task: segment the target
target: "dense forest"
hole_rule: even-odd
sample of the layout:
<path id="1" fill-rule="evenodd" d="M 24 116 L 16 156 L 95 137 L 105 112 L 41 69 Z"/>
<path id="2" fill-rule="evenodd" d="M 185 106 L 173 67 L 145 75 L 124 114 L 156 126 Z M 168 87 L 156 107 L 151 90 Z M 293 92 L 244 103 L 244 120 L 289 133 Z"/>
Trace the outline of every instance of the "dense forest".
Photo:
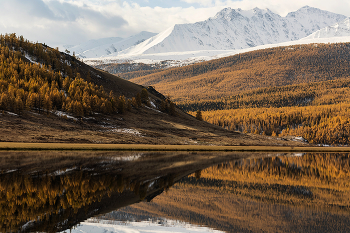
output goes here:
<path id="1" fill-rule="evenodd" d="M 319 144 L 348 145 L 350 133 L 349 113 L 350 107 L 349 95 L 350 85 L 349 71 L 350 63 L 350 43 L 342 44 L 318 44 L 282 47 L 251 52 L 193 65 L 159 71 L 155 70 L 154 74 L 132 79 L 144 85 L 154 85 L 157 90 L 170 97 L 155 102 L 158 109 L 171 115 L 176 115 L 175 105 L 170 98 L 180 107 L 200 120 L 204 120 L 231 130 L 286 138 L 290 135 L 303 137 L 311 143 Z M 150 106 L 148 91 L 140 86 L 135 85 L 131 88 L 129 82 L 112 75 L 108 76 L 84 64 L 76 58 L 40 43 L 32 43 L 15 34 L 0 35 L 0 110 L 22 114 L 28 110 L 51 115 L 55 110 L 66 112 L 78 117 L 88 116 L 95 113 L 110 114 L 121 114 L 144 105 Z M 151 68 L 138 65 L 141 72 Z M 121 64 L 120 69 L 128 69 Z"/>
<path id="2" fill-rule="evenodd" d="M 340 43 L 338 44 L 317 44 L 288 46 L 255 51 L 183 67 L 164 70 L 154 70 L 154 74 L 147 74 L 139 71 L 125 73 L 128 79 L 132 76 L 134 82 L 146 85 L 152 85 L 158 90 L 170 96 L 180 108 L 196 117 L 234 131 L 275 136 L 285 138 L 289 135 L 303 137 L 311 143 L 319 144 L 348 145 L 350 134 L 349 113 L 350 75 L 350 43 Z"/>
<path id="3" fill-rule="evenodd" d="M 341 79 L 292 85 L 277 87 L 259 88 L 254 90 L 242 92 L 242 93 L 210 101 L 203 100 L 199 101 L 194 101 L 178 104 L 184 111 L 194 111 L 199 110 L 203 111 L 237 109 L 252 108 L 258 108 L 263 107 L 268 108 L 273 107 L 278 108 L 282 107 L 303 106 L 308 106 L 312 105 L 314 106 L 349 102 L 347 97 L 350 93 L 350 78 L 343 78 Z"/>
<path id="4" fill-rule="evenodd" d="M 16 34 L 0 35 L 0 109 L 17 113 L 21 113 L 25 110 L 34 110 L 39 112 L 48 114 L 55 110 L 67 112 L 79 117 L 91 115 L 93 113 L 101 113 L 105 114 L 122 113 L 133 108 L 138 108 L 143 104 L 149 105 L 148 92 L 144 89 L 131 98 L 127 98 L 123 95 L 115 95 L 112 90 L 107 92 L 102 85 L 96 85 L 101 81 L 93 82 L 91 76 L 97 76 L 97 80 L 102 78 L 92 69 L 83 69 L 84 64 L 75 58 L 40 43 L 32 43 L 22 37 L 17 37 Z M 174 114 L 174 107 L 170 100 L 163 100 L 162 106 L 164 111 Z"/>
<path id="5" fill-rule="evenodd" d="M 273 136 L 284 137 L 289 135 L 303 137 L 311 143 L 318 144 L 347 145 L 350 143 L 349 139 L 350 133 L 350 103 L 344 104 L 340 103 L 338 104 L 317 106 L 299 107 L 267 108 L 254 108 L 227 110 L 207 111 L 202 113 L 203 119 L 211 123 L 221 126 L 230 130 L 239 131 L 246 133 L 260 134 Z M 191 113 L 195 115 L 196 111 Z"/>
<path id="6" fill-rule="evenodd" d="M 226 128 L 232 130 L 250 133 L 269 135 L 283 137 L 290 135 L 303 137 L 311 143 L 320 144 L 347 145 L 350 143 L 349 139 L 350 133 L 350 103 L 348 97 L 350 93 L 349 78 L 335 80 L 279 87 L 257 89 L 214 102 L 201 102 L 192 104 L 182 105 L 183 109 L 188 110 L 192 110 L 191 115 L 196 116 L 195 109 L 208 110 L 202 112 L 203 119 L 209 122 Z"/>

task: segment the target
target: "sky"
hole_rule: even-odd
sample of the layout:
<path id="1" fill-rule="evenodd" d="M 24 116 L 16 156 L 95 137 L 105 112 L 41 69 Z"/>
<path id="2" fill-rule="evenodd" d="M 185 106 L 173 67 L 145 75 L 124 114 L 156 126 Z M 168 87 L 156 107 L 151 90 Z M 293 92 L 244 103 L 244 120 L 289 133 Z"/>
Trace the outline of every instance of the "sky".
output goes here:
<path id="1" fill-rule="evenodd" d="M 263 8 L 268 8 L 272 11 L 283 16 L 306 5 L 345 15 L 350 17 L 350 0 L 344 0 L 229 0 L 0 0 L 0 34 L 15 33 L 33 42 L 41 42 L 53 47 L 65 45 L 75 45 L 89 40 L 110 37 L 120 37 L 125 38 L 143 31 L 158 33 L 176 24 L 193 23 L 207 19 L 226 7 L 237 8 L 248 10 L 256 7 Z"/>

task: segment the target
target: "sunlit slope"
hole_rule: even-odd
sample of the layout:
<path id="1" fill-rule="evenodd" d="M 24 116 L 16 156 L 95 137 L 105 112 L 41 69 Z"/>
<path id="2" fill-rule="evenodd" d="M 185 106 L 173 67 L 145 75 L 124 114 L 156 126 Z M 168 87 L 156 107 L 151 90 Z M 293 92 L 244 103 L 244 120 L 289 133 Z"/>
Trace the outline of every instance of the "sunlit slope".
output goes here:
<path id="1" fill-rule="evenodd" d="M 350 92 L 350 77 L 346 78 L 342 78 L 334 80 L 298 84 L 276 87 L 267 87 L 241 92 L 241 93 L 214 100 L 205 100 L 188 102 L 183 104 L 178 105 L 185 111 L 195 111 L 199 110 L 203 111 L 236 109 L 259 108 L 269 108 L 273 107 L 277 108 L 286 107 L 314 106 L 325 105 L 330 105 L 340 103 L 348 103 L 349 101 L 347 97 Z"/>
<path id="2" fill-rule="evenodd" d="M 237 94 L 241 92 L 258 88 L 280 86 L 329 80 L 347 77 L 349 73 L 350 47 L 350 43 L 342 43 L 338 44 L 321 44 L 301 45 L 273 48 L 255 51 L 183 67 L 169 69 L 156 73 L 131 79 L 132 82 L 143 85 L 153 85 L 160 93 L 168 94 L 178 103 L 203 100 L 212 100 Z"/>

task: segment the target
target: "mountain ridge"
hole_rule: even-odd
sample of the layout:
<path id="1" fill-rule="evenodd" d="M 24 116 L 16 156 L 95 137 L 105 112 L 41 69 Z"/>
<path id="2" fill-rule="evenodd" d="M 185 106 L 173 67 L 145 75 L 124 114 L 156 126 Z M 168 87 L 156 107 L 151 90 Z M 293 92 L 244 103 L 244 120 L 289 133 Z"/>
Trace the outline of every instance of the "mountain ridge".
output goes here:
<path id="1" fill-rule="evenodd" d="M 346 16 L 325 11 L 307 6 L 306 6 L 294 12 L 289 13 L 286 17 L 282 17 L 268 9 L 263 9 L 255 8 L 251 10 L 246 10 L 226 8 L 216 14 L 215 16 L 203 21 L 192 24 L 178 24 L 173 26 L 153 37 L 135 46 L 119 52 L 109 55 L 112 56 L 138 54 L 145 54 L 175 52 L 181 52 L 194 50 L 214 50 L 241 49 L 266 44 L 270 44 L 297 40 L 305 37 L 315 31 L 327 26 L 332 25 L 346 18 Z"/>
<path id="2" fill-rule="evenodd" d="M 328 26 L 313 33 L 305 38 L 306 39 L 328 38 L 337 37 L 341 37 L 350 36 L 350 17 L 348 18 L 345 19 L 345 20 L 330 26 Z"/>

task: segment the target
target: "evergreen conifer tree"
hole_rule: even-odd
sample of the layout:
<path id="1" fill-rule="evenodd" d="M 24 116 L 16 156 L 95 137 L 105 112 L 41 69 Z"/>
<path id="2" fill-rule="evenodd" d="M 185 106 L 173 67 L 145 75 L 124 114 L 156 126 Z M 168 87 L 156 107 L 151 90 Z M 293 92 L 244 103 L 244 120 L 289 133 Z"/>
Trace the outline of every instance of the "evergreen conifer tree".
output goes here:
<path id="1" fill-rule="evenodd" d="M 196 119 L 202 121 L 203 121 L 203 118 L 202 113 L 199 109 L 196 113 Z"/>

